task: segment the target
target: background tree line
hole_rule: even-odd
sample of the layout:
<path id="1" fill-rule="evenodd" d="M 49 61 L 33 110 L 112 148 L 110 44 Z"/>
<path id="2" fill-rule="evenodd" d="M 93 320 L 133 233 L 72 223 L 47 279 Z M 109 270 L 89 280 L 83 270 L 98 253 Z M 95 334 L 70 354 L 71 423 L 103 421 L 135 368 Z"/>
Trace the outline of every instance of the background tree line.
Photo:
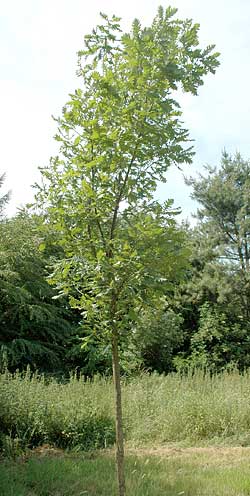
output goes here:
<path id="1" fill-rule="evenodd" d="M 204 175 L 187 181 L 191 188 L 191 195 L 198 203 L 197 224 L 192 228 L 186 224 L 178 224 L 178 214 L 169 203 L 169 223 L 166 227 L 166 254 L 168 258 L 175 257 L 177 261 L 172 267 L 165 293 L 154 305 L 143 310 L 132 331 L 132 339 L 129 344 L 124 343 L 121 358 L 123 373 L 130 373 L 139 369 L 154 370 L 165 373 L 189 366 L 206 366 L 214 370 L 235 366 L 241 370 L 250 366 L 250 332 L 249 309 L 250 287 L 249 269 L 250 249 L 249 241 L 250 229 L 250 163 L 238 154 L 231 156 L 224 151 L 219 168 L 207 167 Z M 2 195 L 0 204 L 1 212 L 0 228 L 1 236 L 0 261 L 0 346 L 1 367 L 7 365 L 12 370 L 25 368 L 29 365 L 44 372 L 66 374 L 76 367 L 88 375 L 111 372 L 111 349 L 90 332 L 89 326 L 85 325 L 80 310 L 71 308 L 69 300 L 76 296 L 71 292 L 67 297 L 54 288 L 52 275 L 55 266 L 63 257 L 63 247 L 58 241 L 60 234 L 50 225 L 44 225 L 40 217 L 28 209 L 19 212 L 15 217 L 8 219 L 4 216 L 4 209 L 9 195 Z M 140 251 L 146 250 L 141 238 Z M 146 222 L 148 213 L 143 212 Z M 124 235 L 130 236 L 125 229 Z M 4 180 L 2 175 L 1 186 Z"/>

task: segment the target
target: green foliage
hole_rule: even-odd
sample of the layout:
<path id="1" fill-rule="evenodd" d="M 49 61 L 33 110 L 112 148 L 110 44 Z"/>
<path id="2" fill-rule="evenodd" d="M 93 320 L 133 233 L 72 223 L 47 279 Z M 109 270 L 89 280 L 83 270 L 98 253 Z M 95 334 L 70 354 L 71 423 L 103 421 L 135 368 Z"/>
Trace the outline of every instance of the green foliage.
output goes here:
<path id="1" fill-rule="evenodd" d="M 84 322 L 82 325 L 82 329 L 79 329 L 78 335 L 73 335 L 69 343 L 69 347 L 65 352 L 65 360 L 68 370 L 72 370 L 77 369 L 79 373 L 87 377 L 92 377 L 97 374 L 106 375 L 110 375 L 112 372 L 112 363 L 111 348 L 97 338 L 86 332 Z"/>
<path id="2" fill-rule="evenodd" d="M 175 361 L 178 366 L 183 366 L 187 363 L 195 365 L 208 366 L 215 370 L 235 364 L 241 369 L 249 366 L 249 273 L 249 223 L 250 219 L 249 188 L 250 166 L 238 153 L 233 157 L 224 152 L 222 156 L 221 165 L 219 169 L 207 167 L 207 175 L 187 181 L 193 188 L 192 196 L 201 204 L 197 215 L 199 223 L 190 234 L 190 245 L 191 249 L 190 266 L 186 281 L 180 286 L 178 295 L 179 309 L 184 318 L 185 348 L 180 356 Z"/>
<path id="3" fill-rule="evenodd" d="M 4 209 L 5 206 L 8 202 L 10 198 L 10 192 L 8 192 L 0 197 L 0 220 L 3 217 Z M 5 174 L 1 174 L 3 175 L 0 175 L 0 188 L 1 188 L 4 182 L 5 178 Z"/>
<path id="4" fill-rule="evenodd" d="M 175 361 L 175 365 L 180 369 L 184 368 L 187 366 L 206 368 L 213 371 L 238 367 L 240 371 L 250 366 L 249 356 L 250 352 L 249 326 L 241 322 L 237 323 L 231 322 L 228 316 L 222 313 L 221 309 L 211 305 L 210 303 L 206 303 L 200 307 L 200 315 L 199 326 L 196 332 L 191 336 L 190 351 L 190 355 L 186 358 L 182 360 L 180 355 Z"/>
<path id="5" fill-rule="evenodd" d="M 65 258 L 56 265 L 52 280 L 63 294 L 69 295 L 71 304 L 83 312 L 89 330 L 105 338 L 116 335 L 126 337 L 141 308 L 157 300 L 157 293 L 162 294 L 167 290 L 175 274 L 181 273 L 186 262 L 170 203 L 166 202 L 162 205 L 152 199 L 159 180 L 165 181 L 165 174 L 170 164 L 190 163 L 193 155 L 187 131 L 182 125 L 180 105 L 173 97 L 173 91 L 181 87 L 185 91 L 196 94 L 198 88 L 203 82 L 203 77 L 218 66 L 218 54 L 213 51 L 214 47 L 210 46 L 203 50 L 198 47 L 198 26 L 189 21 L 174 20 L 176 9 L 160 9 L 151 26 L 143 28 L 138 20 L 134 21 L 130 33 L 122 34 L 118 18 L 102 15 L 103 23 L 85 38 L 85 49 L 79 52 L 78 74 L 82 81 L 82 89 L 77 89 L 63 109 L 62 117 L 58 119 L 58 133 L 56 138 L 61 144 L 59 156 L 52 159 L 49 167 L 42 168 L 44 182 L 37 195 L 38 206 L 43 206 L 64 250 Z"/>
<path id="6" fill-rule="evenodd" d="M 207 255 L 210 250 L 209 260 L 207 257 L 206 262 L 200 281 L 206 277 L 205 286 L 210 286 L 219 304 L 231 302 L 230 311 L 237 318 L 241 317 L 248 321 L 249 315 L 249 262 L 250 258 L 249 251 L 250 206 L 249 199 L 250 163 L 242 159 L 241 155 L 237 154 L 233 157 L 224 152 L 222 157 L 220 170 L 208 168 L 208 177 L 201 176 L 198 180 L 191 179 L 188 183 L 193 186 L 193 197 L 202 205 L 198 212 L 200 237 L 207 246 Z"/>
<path id="7" fill-rule="evenodd" d="M 74 321 L 72 314 L 69 310 L 66 300 L 62 302 L 53 299 L 55 292 L 46 280 L 48 272 L 47 266 L 49 262 L 49 256 L 40 250 L 41 236 L 37 219 L 23 212 L 13 219 L 2 221 L 0 225 L 1 242 L 0 261 L 0 324 L 1 328 L 0 347 L 0 367 L 4 368 L 6 364 L 12 370 L 18 368 L 26 368 L 27 364 L 45 370 L 54 370 L 62 367 L 62 359 L 65 352 L 64 348 L 73 329 Z"/>
<path id="8" fill-rule="evenodd" d="M 144 311 L 140 317 L 133 337 L 134 351 L 138 359 L 141 366 L 147 370 L 154 371 L 161 373 L 168 373 L 172 371 L 174 367 L 173 358 L 182 344 L 183 338 L 181 326 L 182 322 L 182 317 L 166 307 L 163 303 L 158 309 Z"/>

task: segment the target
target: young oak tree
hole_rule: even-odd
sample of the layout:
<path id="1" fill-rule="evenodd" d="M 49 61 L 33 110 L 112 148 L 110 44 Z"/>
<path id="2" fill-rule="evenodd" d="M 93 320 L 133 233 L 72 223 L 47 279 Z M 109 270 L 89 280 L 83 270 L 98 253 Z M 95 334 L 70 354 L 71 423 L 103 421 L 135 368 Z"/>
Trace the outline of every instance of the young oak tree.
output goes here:
<path id="1" fill-rule="evenodd" d="M 119 359 L 119 348 L 128 337 L 132 326 L 142 308 L 156 301 L 159 293 L 164 293 L 174 271 L 181 269 L 183 257 L 179 242 L 175 242 L 177 234 L 169 203 L 159 204 L 153 197 L 158 181 L 165 181 L 165 174 L 170 164 L 190 163 L 193 155 L 192 147 L 188 146 L 188 131 L 182 126 L 180 106 L 175 98 L 179 89 L 196 95 L 205 75 L 214 71 L 218 65 L 218 56 L 212 45 L 204 49 L 198 47 L 198 25 L 189 20 L 174 19 L 177 9 L 160 7 L 151 26 L 143 28 L 138 20 L 133 21 L 131 32 L 122 34 L 119 18 L 101 14 L 103 23 L 85 38 L 85 49 L 79 52 L 78 75 L 82 81 L 82 88 L 75 91 L 63 109 L 62 117 L 58 119 L 58 133 L 56 138 L 61 144 L 60 155 L 51 159 L 50 166 L 42 169 L 44 183 L 36 200 L 43 206 L 46 218 L 53 223 L 68 257 L 55 268 L 54 279 L 63 293 L 73 294 L 71 304 L 80 308 L 92 333 L 99 333 L 111 343 L 112 351 L 116 414 L 117 465 L 119 496 L 125 495 L 123 435 Z"/>

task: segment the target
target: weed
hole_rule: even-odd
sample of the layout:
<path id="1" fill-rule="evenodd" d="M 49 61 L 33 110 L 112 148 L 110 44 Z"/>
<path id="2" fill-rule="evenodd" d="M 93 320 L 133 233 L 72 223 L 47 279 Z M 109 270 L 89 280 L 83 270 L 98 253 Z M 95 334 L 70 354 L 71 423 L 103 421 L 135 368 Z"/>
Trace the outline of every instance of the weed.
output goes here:
<path id="1" fill-rule="evenodd" d="M 241 376 L 237 371 L 227 372 L 213 376 L 198 371 L 186 375 L 176 374 L 165 376 L 145 374 L 123 382 L 123 404 L 125 433 L 127 444 L 136 446 L 172 443 L 193 444 L 212 443 L 210 442 L 249 445 L 250 411 L 250 378 L 248 372 Z M 114 426 L 113 387 L 110 379 L 100 377 L 87 381 L 82 378 L 71 377 L 69 383 L 61 384 L 52 379 L 47 381 L 42 377 L 19 374 L 11 375 L 6 372 L 0 376 L 0 429 L 2 433 L 0 440 L 0 448 L 5 454 L 46 443 L 62 448 L 82 450 L 111 446 L 114 441 Z"/>

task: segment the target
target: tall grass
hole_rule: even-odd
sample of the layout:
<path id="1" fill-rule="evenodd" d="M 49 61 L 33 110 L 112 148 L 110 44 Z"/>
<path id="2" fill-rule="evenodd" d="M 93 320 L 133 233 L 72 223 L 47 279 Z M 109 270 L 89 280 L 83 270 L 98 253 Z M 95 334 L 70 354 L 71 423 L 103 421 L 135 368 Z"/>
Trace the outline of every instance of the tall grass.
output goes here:
<path id="1" fill-rule="evenodd" d="M 93 382 L 77 380 L 73 375 L 68 383 L 60 384 L 52 379 L 48 381 L 44 378 L 28 373 L 24 375 L 19 373 L 12 375 L 5 373 L 0 376 L 0 431 L 1 435 L 0 446 L 5 453 L 22 451 L 25 446 L 33 447 L 46 442 L 62 448 L 94 449 L 106 447 L 114 442 L 114 424 L 110 408 L 110 399 L 106 397 L 107 387 L 103 389 L 103 381 L 98 380 Z"/>
<path id="2" fill-rule="evenodd" d="M 177 374 L 167 376 L 145 375 L 123 381 L 123 403 L 125 435 L 127 443 L 134 446 L 181 442 L 188 445 L 196 443 L 225 442 L 235 444 L 250 445 L 250 374 L 241 375 L 236 371 L 212 376 L 198 371 L 184 376 Z M 32 376 L 28 373 L 24 376 L 18 373 L 12 376 L 7 373 L 0 375 L 0 426 L 2 451 L 19 450 L 26 446 L 34 446 L 47 442 L 63 448 L 87 449 L 109 446 L 114 442 L 113 399 L 113 386 L 109 379 L 98 377 L 91 381 L 86 381 L 72 377 L 68 383 L 60 384 L 53 380 L 46 381 L 43 377 Z"/>
<path id="3" fill-rule="evenodd" d="M 153 375 L 147 375 L 131 381 L 124 389 L 124 404 L 125 422 L 128 440 L 133 441 L 137 444 L 167 443 L 185 441 L 190 444 L 203 440 L 222 439 L 235 437 L 235 441 L 250 444 L 250 437 L 248 433 L 250 425 L 250 376 L 247 372 L 243 377 L 236 371 L 213 376 L 200 371 L 183 375 L 177 374 L 165 376 Z"/>

